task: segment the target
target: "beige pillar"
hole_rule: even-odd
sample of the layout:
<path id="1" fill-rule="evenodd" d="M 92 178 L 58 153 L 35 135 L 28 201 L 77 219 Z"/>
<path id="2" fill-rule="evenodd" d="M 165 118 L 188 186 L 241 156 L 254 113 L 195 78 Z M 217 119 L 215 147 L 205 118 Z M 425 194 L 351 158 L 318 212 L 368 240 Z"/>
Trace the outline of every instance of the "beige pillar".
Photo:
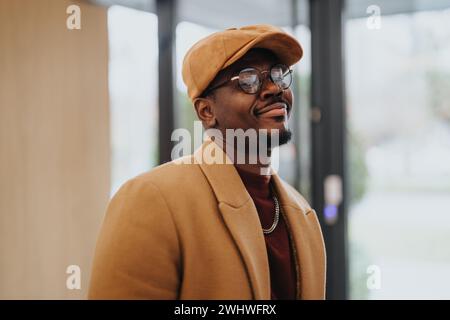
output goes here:
<path id="1" fill-rule="evenodd" d="M 60 0 L 0 0 L 0 298 L 25 298 L 48 299 L 84 298 L 86 294 L 92 257 L 97 233 L 107 204 L 109 192 L 109 126 L 107 74 L 108 62 L 107 20 L 106 9 L 83 2 Z M 67 290 L 66 285 L 66 268 L 70 265 L 78 265 L 81 269 L 81 290 Z M 69 30 L 66 26 L 67 15 L 66 10 L 70 4 L 77 4 L 81 10 L 81 30 Z"/>

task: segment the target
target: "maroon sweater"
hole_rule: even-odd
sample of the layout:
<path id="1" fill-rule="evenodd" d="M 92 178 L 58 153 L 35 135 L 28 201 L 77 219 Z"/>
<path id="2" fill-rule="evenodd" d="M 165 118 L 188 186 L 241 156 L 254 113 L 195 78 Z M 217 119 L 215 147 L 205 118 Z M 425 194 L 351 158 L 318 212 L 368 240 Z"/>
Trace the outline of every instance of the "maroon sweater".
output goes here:
<path id="1" fill-rule="evenodd" d="M 295 264 L 286 224 L 280 211 L 280 218 L 277 226 L 273 232 L 268 235 L 264 234 L 269 262 L 271 285 L 271 300 L 284 299 L 296 299 L 296 283 Z M 273 225 L 275 214 L 275 205 L 270 187 L 271 176 L 261 175 L 248 172 L 237 169 L 238 172 L 257 209 L 263 229 L 268 229 Z"/>

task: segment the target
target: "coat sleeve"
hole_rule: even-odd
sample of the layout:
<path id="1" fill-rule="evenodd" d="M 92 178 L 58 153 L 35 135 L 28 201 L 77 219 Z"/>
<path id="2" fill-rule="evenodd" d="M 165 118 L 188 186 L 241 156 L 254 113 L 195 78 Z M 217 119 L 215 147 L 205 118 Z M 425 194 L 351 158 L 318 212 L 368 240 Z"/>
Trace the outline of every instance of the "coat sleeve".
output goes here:
<path id="1" fill-rule="evenodd" d="M 88 295 L 88 299 L 177 299 L 180 282 L 180 247 L 175 224 L 170 210 L 161 193 L 155 185 L 139 178 L 135 178 L 124 185 L 113 198 L 109 204 L 97 243 L 94 259 Z"/>

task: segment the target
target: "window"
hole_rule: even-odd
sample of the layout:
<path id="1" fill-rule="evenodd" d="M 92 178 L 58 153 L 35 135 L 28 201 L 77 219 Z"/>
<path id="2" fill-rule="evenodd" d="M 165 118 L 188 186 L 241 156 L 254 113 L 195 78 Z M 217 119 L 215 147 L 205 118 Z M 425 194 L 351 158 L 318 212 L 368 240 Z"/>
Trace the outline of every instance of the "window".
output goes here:
<path id="1" fill-rule="evenodd" d="M 108 27 L 110 48 L 109 77 L 111 124 L 111 152 L 112 156 L 111 179 L 111 194 L 114 194 L 125 181 L 143 172 L 147 171 L 157 163 L 158 105 L 158 55 L 157 16 L 148 12 L 140 11 L 119 6 L 112 6 L 108 11 Z"/>
<path id="2" fill-rule="evenodd" d="M 450 252 L 448 248 L 450 241 L 450 93 L 450 27 L 450 10 L 443 10 L 381 16 L 381 29 L 368 29 L 366 18 L 348 20 L 346 24 L 346 70 L 348 131 L 347 135 L 350 194 L 349 209 L 350 286 L 351 298 L 364 299 L 450 299 Z"/>

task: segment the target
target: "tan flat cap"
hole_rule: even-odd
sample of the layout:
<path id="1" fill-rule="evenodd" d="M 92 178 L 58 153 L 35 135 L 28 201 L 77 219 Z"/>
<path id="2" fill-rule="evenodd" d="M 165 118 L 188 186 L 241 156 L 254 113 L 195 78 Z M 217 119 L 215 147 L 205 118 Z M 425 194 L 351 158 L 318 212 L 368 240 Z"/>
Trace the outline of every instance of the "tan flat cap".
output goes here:
<path id="1" fill-rule="evenodd" d="M 237 28 L 231 28 L 224 31 L 214 33 L 194 44 L 187 53 L 184 58 L 182 70 L 183 80 L 187 87 L 189 97 L 192 101 L 199 96 L 207 88 L 209 84 L 221 70 L 234 63 L 252 48 L 263 48 L 271 50 L 285 64 L 291 66 L 301 59 L 303 52 L 302 48 L 297 40 L 279 28 L 269 25 L 260 24 L 262 25 L 254 25 Z"/>

